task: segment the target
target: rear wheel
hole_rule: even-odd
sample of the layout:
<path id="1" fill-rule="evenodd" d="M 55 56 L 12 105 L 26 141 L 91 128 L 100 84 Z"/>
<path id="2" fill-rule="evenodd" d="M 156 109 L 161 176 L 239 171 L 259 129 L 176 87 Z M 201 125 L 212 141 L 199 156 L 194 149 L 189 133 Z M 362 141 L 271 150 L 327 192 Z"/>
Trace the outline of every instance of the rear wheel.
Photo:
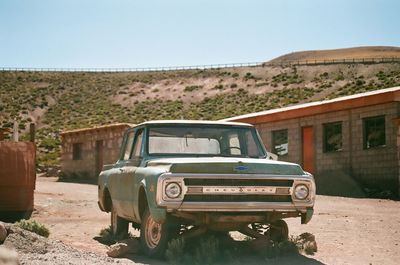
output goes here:
<path id="1" fill-rule="evenodd" d="M 123 218 L 118 216 L 114 207 L 115 206 L 112 206 L 111 217 L 111 228 L 113 236 L 117 239 L 123 239 L 128 237 L 128 235 L 129 221 L 128 221 Z"/>
<path id="2" fill-rule="evenodd" d="M 140 238 L 141 246 L 143 251 L 147 256 L 156 257 L 163 257 L 169 241 L 173 236 L 175 236 L 177 231 L 168 219 L 163 223 L 159 223 L 154 220 L 151 215 L 148 209 L 146 209 L 143 215 L 141 225 L 140 234 Z"/>

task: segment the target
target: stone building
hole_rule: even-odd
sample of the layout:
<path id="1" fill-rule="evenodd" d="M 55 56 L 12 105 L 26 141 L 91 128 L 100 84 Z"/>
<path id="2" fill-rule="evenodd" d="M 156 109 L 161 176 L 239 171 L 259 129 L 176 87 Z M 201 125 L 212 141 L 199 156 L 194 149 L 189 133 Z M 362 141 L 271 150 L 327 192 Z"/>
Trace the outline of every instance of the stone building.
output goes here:
<path id="1" fill-rule="evenodd" d="M 115 163 L 117 161 L 125 130 L 131 126 L 130 124 L 120 123 L 90 128 L 81 129 L 66 131 L 61 133 L 62 146 L 61 161 L 61 168 L 62 172 L 65 177 L 95 178 L 101 170 L 103 165 Z"/>
<path id="2" fill-rule="evenodd" d="M 294 162 L 302 165 L 304 169 L 315 175 L 319 191 L 324 194 L 347 195 L 351 194 L 358 195 L 361 191 L 359 187 L 365 187 L 370 189 L 389 190 L 396 194 L 400 194 L 400 121 L 400 87 L 394 87 L 330 100 L 303 104 L 244 115 L 230 118 L 225 120 L 250 123 L 256 126 L 267 148 L 272 152 L 278 154 L 280 160 Z"/>

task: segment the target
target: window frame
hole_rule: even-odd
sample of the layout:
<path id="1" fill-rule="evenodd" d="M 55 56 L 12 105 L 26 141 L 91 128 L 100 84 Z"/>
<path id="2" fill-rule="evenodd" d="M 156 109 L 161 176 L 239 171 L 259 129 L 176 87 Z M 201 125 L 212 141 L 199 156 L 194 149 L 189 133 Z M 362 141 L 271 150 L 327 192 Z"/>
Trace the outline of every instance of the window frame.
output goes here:
<path id="1" fill-rule="evenodd" d="M 363 133 L 363 149 L 366 150 L 374 149 L 379 148 L 383 148 L 387 146 L 386 127 L 386 119 L 385 115 L 378 115 L 376 116 L 365 117 L 362 119 Z M 367 137 L 368 139 L 367 130 L 367 122 L 370 121 L 375 120 L 379 120 L 377 119 L 382 119 L 383 121 L 383 134 L 384 140 L 383 138 L 384 143 L 383 144 L 370 147 L 367 146 Z"/>
<path id="2" fill-rule="evenodd" d="M 130 152 L 129 160 L 136 159 L 142 159 L 144 154 L 143 152 L 144 140 L 145 132 L 144 128 L 136 128 L 134 132 L 134 139 L 132 145 L 131 154 Z M 140 132 L 142 134 L 141 137 L 141 146 L 139 147 L 140 149 L 140 155 L 138 156 L 134 156 L 134 151 L 136 151 L 135 148 L 138 141 L 139 136 Z"/>
<path id="3" fill-rule="evenodd" d="M 130 134 L 133 133 L 134 137 L 133 135 L 132 147 L 133 146 L 135 138 L 135 131 L 132 129 L 128 130 L 127 130 L 125 134 L 123 143 L 123 147 L 121 151 L 120 158 L 121 161 L 127 161 L 131 155 L 132 151 L 132 148 L 130 151 L 128 159 L 125 159 L 125 156 L 129 139 Z"/>
<path id="4" fill-rule="evenodd" d="M 288 135 L 289 129 L 285 128 L 287 129 L 283 129 L 273 130 L 271 132 L 271 148 L 272 146 L 271 150 L 273 154 L 275 154 L 280 157 L 284 157 L 289 155 L 289 133 Z M 276 152 L 275 147 L 275 136 L 274 138 L 275 133 L 279 133 L 281 132 L 285 132 L 286 134 L 288 148 L 287 146 L 287 153 L 285 154 L 280 155 Z"/>
<path id="5" fill-rule="evenodd" d="M 342 152 L 343 150 L 343 122 L 341 121 L 338 121 L 334 122 L 324 123 L 322 124 L 323 136 L 323 153 L 333 153 Z M 341 148 L 337 150 L 327 150 L 327 134 L 326 132 L 327 126 L 331 126 L 333 125 L 340 125 L 341 146 Z"/>
<path id="6" fill-rule="evenodd" d="M 146 126 L 145 131 L 145 144 L 143 152 L 144 156 L 155 157 L 191 157 L 194 155 L 197 157 L 214 157 L 206 154 L 203 155 L 199 154 L 192 154 L 170 153 L 150 153 L 149 150 L 150 131 L 154 128 L 167 127 L 197 127 L 201 128 L 204 126 L 200 124 L 184 124 L 186 125 L 178 124 L 153 124 L 150 126 Z M 253 137 L 255 142 L 257 142 L 257 148 L 260 153 L 260 157 L 266 157 L 267 153 L 266 149 L 255 127 L 250 127 L 251 134 Z M 240 138 L 241 149 L 246 150 L 241 155 L 247 155 L 247 148 L 243 148 L 243 138 Z M 227 125 L 209 125 L 210 127 L 221 128 Z M 230 126 L 228 127 L 240 129 L 247 127 L 241 126 Z M 242 158 L 245 156 L 231 156 L 234 158 Z M 221 151 L 224 145 L 222 144 L 220 145 Z M 228 139 L 225 139 L 226 144 Z M 225 141 L 218 141 L 223 143 Z M 226 138 L 226 134 L 224 137 Z"/>

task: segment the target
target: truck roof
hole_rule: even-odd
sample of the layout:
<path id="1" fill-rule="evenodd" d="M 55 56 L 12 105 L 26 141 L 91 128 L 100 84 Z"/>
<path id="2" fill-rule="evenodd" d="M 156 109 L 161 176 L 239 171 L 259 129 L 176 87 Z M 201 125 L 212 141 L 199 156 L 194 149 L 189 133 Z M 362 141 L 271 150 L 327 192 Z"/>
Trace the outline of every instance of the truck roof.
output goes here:
<path id="1" fill-rule="evenodd" d="M 188 125 L 193 124 L 198 125 L 196 124 L 209 125 L 215 125 L 234 126 L 238 126 L 253 127 L 253 125 L 247 123 L 235 122 L 218 121 L 198 120 L 155 120 L 153 121 L 148 121 L 137 125 L 137 126 L 148 125 L 172 124 L 177 124 Z"/>

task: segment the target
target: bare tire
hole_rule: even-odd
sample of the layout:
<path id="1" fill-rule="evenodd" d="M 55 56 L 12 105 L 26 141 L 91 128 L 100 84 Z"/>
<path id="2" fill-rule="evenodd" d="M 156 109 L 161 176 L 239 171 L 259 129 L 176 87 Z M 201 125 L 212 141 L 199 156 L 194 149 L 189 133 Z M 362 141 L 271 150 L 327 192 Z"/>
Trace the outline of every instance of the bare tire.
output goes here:
<path id="1" fill-rule="evenodd" d="M 288 240 L 288 226 L 286 222 L 283 220 L 281 219 L 271 223 L 269 231 L 271 240 L 272 240 L 275 242 L 282 242 Z"/>
<path id="2" fill-rule="evenodd" d="M 143 215 L 141 224 L 140 235 L 140 241 L 142 249 L 145 255 L 152 257 L 156 257 L 160 258 L 163 257 L 169 241 L 172 237 L 174 235 L 174 229 L 172 229 L 170 222 L 166 221 L 163 223 L 157 223 L 152 217 L 148 209 L 146 209 Z"/>
<path id="3" fill-rule="evenodd" d="M 112 205 L 111 218 L 111 229 L 113 236 L 117 239 L 123 239 L 128 237 L 129 221 L 125 220 L 125 219 L 118 216 L 114 207 Z"/>

